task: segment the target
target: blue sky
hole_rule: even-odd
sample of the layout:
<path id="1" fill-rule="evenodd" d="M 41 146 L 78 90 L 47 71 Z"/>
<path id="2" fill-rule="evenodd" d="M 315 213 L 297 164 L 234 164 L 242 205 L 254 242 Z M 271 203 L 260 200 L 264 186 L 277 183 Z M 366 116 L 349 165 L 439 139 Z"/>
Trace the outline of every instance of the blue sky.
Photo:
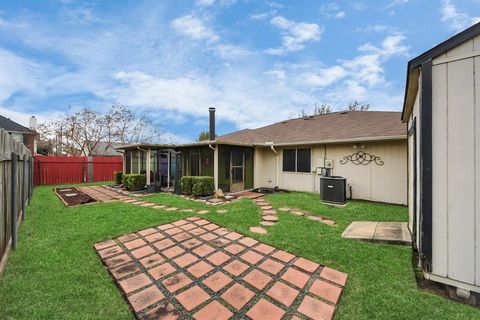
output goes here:
<path id="1" fill-rule="evenodd" d="M 302 108 L 310 109 L 316 104 L 327 104 L 340 108 L 355 100 L 370 104 L 373 110 L 401 110 L 407 61 L 417 55 L 480 20 L 480 0 L 442 0 L 294 1 L 218 0 L 162 1 L 39 1 L 1 0 L 0 5 L 0 113 L 27 125 L 29 115 L 36 115 L 41 122 L 54 118 L 72 108 L 90 107 L 100 111 L 114 104 L 122 104 L 149 115 L 170 139 L 180 142 L 191 140 L 208 127 L 208 107 L 217 106 L 217 133 L 222 134 L 244 128 L 252 128 L 285 119 Z"/>

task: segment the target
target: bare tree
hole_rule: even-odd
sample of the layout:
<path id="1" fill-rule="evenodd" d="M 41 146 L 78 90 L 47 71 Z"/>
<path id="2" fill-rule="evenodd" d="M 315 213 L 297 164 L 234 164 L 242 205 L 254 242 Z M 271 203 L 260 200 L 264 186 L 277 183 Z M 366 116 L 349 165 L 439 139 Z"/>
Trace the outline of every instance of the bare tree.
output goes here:
<path id="1" fill-rule="evenodd" d="M 355 101 L 349 104 L 346 110 L 347 111 L 369 111 L 370 107 L 370 104 L 360 104 L 356 99 Z"/>
<path id="2" fill-rule="evenodd" d="M 199 133 L 197 140 L 199 142 L 203 141 L 207 141 L 210 140 L 210 135 L 209 131 L 203 131 Z M 216 138 L 219 135 L 215 135 Z"/>
<path id="3" fill-rule="evenodd" d="M 103 113 L 86 108 L 74 113 L 69 113 L 58 119 L 41 124 L 38 129 L 42 140 L 46 143 L 50 145 L 56 154 L 79 155 L 91 156 L 93 152 L 100 142 L 105 142 L 109 145 L 116 143 L 144 143 L 149 142 L 154 139 L 160 139 L 161 134 L 153 125 L 150 119 L 143 115 L 137 115 L 123 106 L 114 105 L 105 113 Z"/>
<path id="4" fill-rule="evenodd" d="M 370 104 L 361 104 L 356 100 L 350 103 L 346 108 L 335 108 L 329 105 L 325 104 L 320 105 L 314 104 L 313 108 L 308 109 L 302 108 L 297 112 L 291 114 L 290 119 L 321 115 L 331 113 L 337 111 L 369 111 L 370 107 Z"/>

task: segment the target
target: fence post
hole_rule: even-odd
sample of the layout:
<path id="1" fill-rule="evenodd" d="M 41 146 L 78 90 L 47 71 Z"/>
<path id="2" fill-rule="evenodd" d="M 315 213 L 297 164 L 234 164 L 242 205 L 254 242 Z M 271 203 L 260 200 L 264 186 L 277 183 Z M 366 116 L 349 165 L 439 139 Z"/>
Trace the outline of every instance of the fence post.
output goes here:
<path id="1" fill-rule="evenodd" d="M 93 169 L 94 164 L 93 162 L 94 160 L 92 156 L 88 156 L 87 159 L 87 176 L 88 182 L 93 182 L 94 180 L 94 171 L 93 173 L 94 167 Z"/>
<path id="2" fill-rule="evenodd" d="M 28 170 L 27 172 L 28 164 L 28 159 L 26 153 L 23 157 L 23 174 L 22 193 L 22 220 L 24 221 L 26 218 L 26 204 L 28 188 Z"/>
<path id="3" fill-rule="evenodd" d="M 29 158 L 29 186 L 28 203 L 30 206 L 32 197 L 33 192 L 34 180 L 34 159 L 31 155 Z"/>
<path id="4" fill-rule="evenodd" d="M 12 225 L 12 249 L 15 250 L 17 246 L 17 189 L 17 155 L 14 151 L 11 154 L 11 165 L 12 169 L 11 174 L 11 199 L 12 205 L 11 204 Z"/>

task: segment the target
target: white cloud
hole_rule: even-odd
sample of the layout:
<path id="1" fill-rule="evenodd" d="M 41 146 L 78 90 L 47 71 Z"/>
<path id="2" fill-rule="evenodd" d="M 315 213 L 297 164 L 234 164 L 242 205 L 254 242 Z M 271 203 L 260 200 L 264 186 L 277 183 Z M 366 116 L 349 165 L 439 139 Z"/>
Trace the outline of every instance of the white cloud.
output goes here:
<path id="1" fill-rule="evenodd" d="M 480 22 L 480 17 L 472 17 L 467 13 L 463 12 L 459 12 L 453 3 L 449 0 L 442 0 L 440 9 L 441 15 L 441 21 L 450 29 L 456 32 L 461 31 L 478 22 Z"/>
<path id="2" fill-rule="evenodd" d="M 391 8 L 397 6 L 406 4 L 411 0 L 394 0 L 390 2 L 387 6 L 387 8 Z"/>
<path id="3" fill-rule="evenodd" d="M 315 73 L 310 72 L 306 73 L 300 75 L 300 81 L 308 85 L 315 87 L 324 87 L 330 85 L 339 80 L 345 77 L 347 74 L 346 70 L 341 66 L 334 66 L 329 68 L 323 68 L 319 70 Z"/>
<path id="4" fill-rule="evenodd" d="M 345 17 L 346 16 L 346 12 L 340 9 L 340 7 L 337 3 L 333 2 L 322 5 L 320 8 L 320 12 L 324 14 L 327 18 L 332 19 L 340 19 Z"/>
<path id="5" fill-rule="evenodd" d="M 253 14 L 251 14 L 250 17 L 251 20 L 263 20 L 271 17 L 277 14 L 277 10 L 271 10 L 269 11 Z M 1 20 L 0 22 L 0 27 L 1 25 Z"/>
<path id="6" fill-rule="evenodd" d="M 373 33 L 371 32 L 378 33 L 393 33 L 397 32 L 397 28 L 392 26 L 377 24 L 379 25 L 372 25 L 364 27 L 358 27 L 354 30 L 357 32 L 366 33 Z"/>
<path id="7" fill-rule="evenodd" d="M 305 43 L 319 40 L 323 31 L 323 28 L 314 23 L 295 22 L 287 19 L 281 16 L 277 16 L 271 19 L 270 23 L 282 30 L 282 47 L 278 48 L 272 48 L 265 50 L 266 53 L 275 55 L 302 50 L 305 46 Z"/>
<path id="8" fill-rule="evenodd" d="M 176 19 L 172 21 L 171 25 L 174 29 L 180 33 L 190 37 L 197 40 L 205 40 L 214 42 L 219 40 L 220 38 L 212 29 L 205 25 L 205 23 L 199 18 L 192 15 L 186 15 Z"/>
<path id="9" fill-rule="evenodd" d="M 201 6 L 209 6 L 215 3 L 215 0 L 196 0 L 195 3 L 196 5 Z"/>

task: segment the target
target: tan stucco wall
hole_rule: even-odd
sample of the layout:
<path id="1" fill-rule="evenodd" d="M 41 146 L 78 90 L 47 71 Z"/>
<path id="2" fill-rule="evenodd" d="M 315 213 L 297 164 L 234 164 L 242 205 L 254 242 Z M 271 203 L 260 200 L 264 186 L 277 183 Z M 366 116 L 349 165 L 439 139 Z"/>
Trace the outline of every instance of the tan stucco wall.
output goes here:
<path id="1" fill-rule="evenodd" d="M 275 153 L 269 148 L 263 147 L 255 147 L 254 152 L 254 187 L 267 187 L 274 188 L 277 184 L 277 171 L 276 164 L 277 162 Z"/>
<path id="2" fill-rule="evenodd" d="M 407 201 L 407 141 L 365 142 L 360 143 L 364 148 L 354 148 L 355 143 L 318 145 L 311 146 L 311 155 L 312 173 L 306 173 L 282 172 L 283 148 L 276 148 L 279 152 L 279 166 L 278 170 L 279 181 L 278 186 L 283 189 L 296 191 L 319 192 L 319 176 L 315 173 L 316 167 L 320 167 L 324 158 L 333 160 L 333 175 L 343 176 L 347 178 L 347 184 L 352 186 L 353 198 L 406 205 Z M 275 186 L 266 182 L 269 176 L 275 182 L 276 159 L 272 151 L 268 150 L 270 156 L 265 156 L 263 152 L 256 152 L 255 187 L 268 186 Z M 346 164 L 340 164 L 340 159 L 359 151 L 363 151 L 381 157 L 384 162 L 383 167 L 371 162 L 369 165 L 355 165 L 350 162 Z"/>

